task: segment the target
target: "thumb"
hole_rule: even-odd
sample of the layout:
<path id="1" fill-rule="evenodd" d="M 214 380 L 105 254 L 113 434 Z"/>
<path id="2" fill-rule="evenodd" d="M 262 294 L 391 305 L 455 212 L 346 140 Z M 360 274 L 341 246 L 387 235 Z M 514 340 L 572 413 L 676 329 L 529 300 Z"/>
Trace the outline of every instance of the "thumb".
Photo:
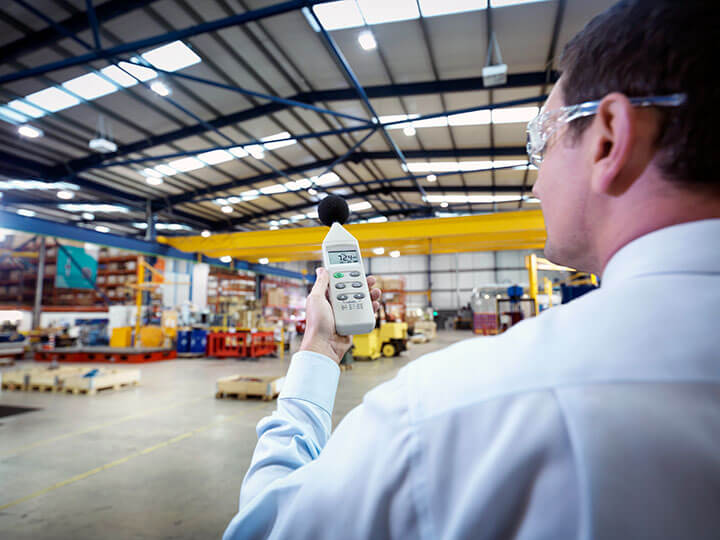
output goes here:
<path id="1" fill-rule="evenodd" d="M 318 267 L 316 270 L 316 281 L 312 289 L 310 295 L 323 296 L 324 297 L 329 285 L 329 276 L 326 270 L 322 267 Z"/>

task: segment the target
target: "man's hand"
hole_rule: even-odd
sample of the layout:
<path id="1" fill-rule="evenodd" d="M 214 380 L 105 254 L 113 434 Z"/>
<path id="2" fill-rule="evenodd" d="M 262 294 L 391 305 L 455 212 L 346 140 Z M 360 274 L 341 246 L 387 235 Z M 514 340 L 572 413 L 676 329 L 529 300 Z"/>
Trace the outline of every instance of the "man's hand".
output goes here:
<path id="1" fill-rule="evenodd" d="M 341 336 L 336 333 L 334 316 L 331 305 L 328 299 L 329 276 L 325 268 L 319 267 L 316 271 L 316 281 L 307 299 L 306 308 L 306 328 L 300 350 L 316 352 L 327 356 L 338 364 L 353 342 L 351 336 Z M 376 282 L 375 277 L 369 276 L 367 281 L 374 312 L 379 308 L 379 299 L 381 295 L 381 290 L 373 287 Z"/>

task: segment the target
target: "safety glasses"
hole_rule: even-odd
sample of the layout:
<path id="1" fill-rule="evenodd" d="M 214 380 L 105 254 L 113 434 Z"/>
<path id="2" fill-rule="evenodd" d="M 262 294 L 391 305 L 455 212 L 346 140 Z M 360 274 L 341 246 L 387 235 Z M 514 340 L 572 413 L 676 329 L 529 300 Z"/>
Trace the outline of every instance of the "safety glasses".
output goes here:
<path id="1" fill-rule="evenodd" d="M 542 162 L 544 153 L 551 136 L 562 126 L 579 118 L 590 116 L 596 113 L 601 100 L 595 100 L 551 110 L 542 109 L 536 117 L 527 124 L 527 151 L 529 161 L 538 168 Z M 686 102 L 687 94 L 680 93 L 664 96 L 634 97 L 629 99 L 631 105 L 639 107 L 676 107 Z"/>

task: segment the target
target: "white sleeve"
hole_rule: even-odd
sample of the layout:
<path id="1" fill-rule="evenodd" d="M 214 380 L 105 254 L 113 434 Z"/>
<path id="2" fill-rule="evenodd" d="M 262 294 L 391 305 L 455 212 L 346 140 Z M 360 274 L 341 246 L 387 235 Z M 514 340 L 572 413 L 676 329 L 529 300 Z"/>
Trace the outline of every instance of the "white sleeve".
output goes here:
<path id="1" fill-rule="evenodd" d="M 310 538 L 317 539 L 397 537 L 417 536 L 418 520 L 414 499 L 417 494 L 413 486 L 412 458 L 419 449 L 408 418 L 407 397 L 404 377 L 400 376 L 368 393 L 362 404 L 348 414 L 333 435 L 329 438 L 331 413 L 340 369 L 328 358 L 310 353 L 294 357 L 275 413 L 258 424 L 259 442 L 241 491 L 239 511 L 225 531 L 225 539 L 269 538 Z M 335 374 L 331 395 L 326 385 L 331 381 L 331 371 Z"/>

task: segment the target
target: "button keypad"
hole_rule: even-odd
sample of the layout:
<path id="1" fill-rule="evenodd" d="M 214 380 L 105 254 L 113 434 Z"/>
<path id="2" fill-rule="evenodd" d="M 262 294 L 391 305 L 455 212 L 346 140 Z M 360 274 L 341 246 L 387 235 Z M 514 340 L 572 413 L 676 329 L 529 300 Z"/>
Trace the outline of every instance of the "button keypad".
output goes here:
<path id="1" fill-rule="evenodd" d="M 346 287 L 346 283 L 336 283 L 335 286 L 336 289 L 345 289 Z"/>
<path id="2" fill-rule="evenodd" d="M 353 271 L 349 273 L 350 277 L 358 277 L 362 274 L 358 271 Z"/>
<path id="3" fill-rule="evenodd" d="M 351 286 L 354 288 L 360 288 L 362 287 L 362 283 L 358 281 L 354 282 L 352 282 Z"/>
<path id="4" fill-rule="evenodd" d="M 344 294 L 337 295 L 337 300 L 342 301 L 344 301 L 348 299 L 348 295 Z"/>
<path id="5" fill-rule="evenodd" d="M 359 300 L 364 298 L 366 296 L 362 293 L 357 293 L 353 295 L 353 298 Z"/>

